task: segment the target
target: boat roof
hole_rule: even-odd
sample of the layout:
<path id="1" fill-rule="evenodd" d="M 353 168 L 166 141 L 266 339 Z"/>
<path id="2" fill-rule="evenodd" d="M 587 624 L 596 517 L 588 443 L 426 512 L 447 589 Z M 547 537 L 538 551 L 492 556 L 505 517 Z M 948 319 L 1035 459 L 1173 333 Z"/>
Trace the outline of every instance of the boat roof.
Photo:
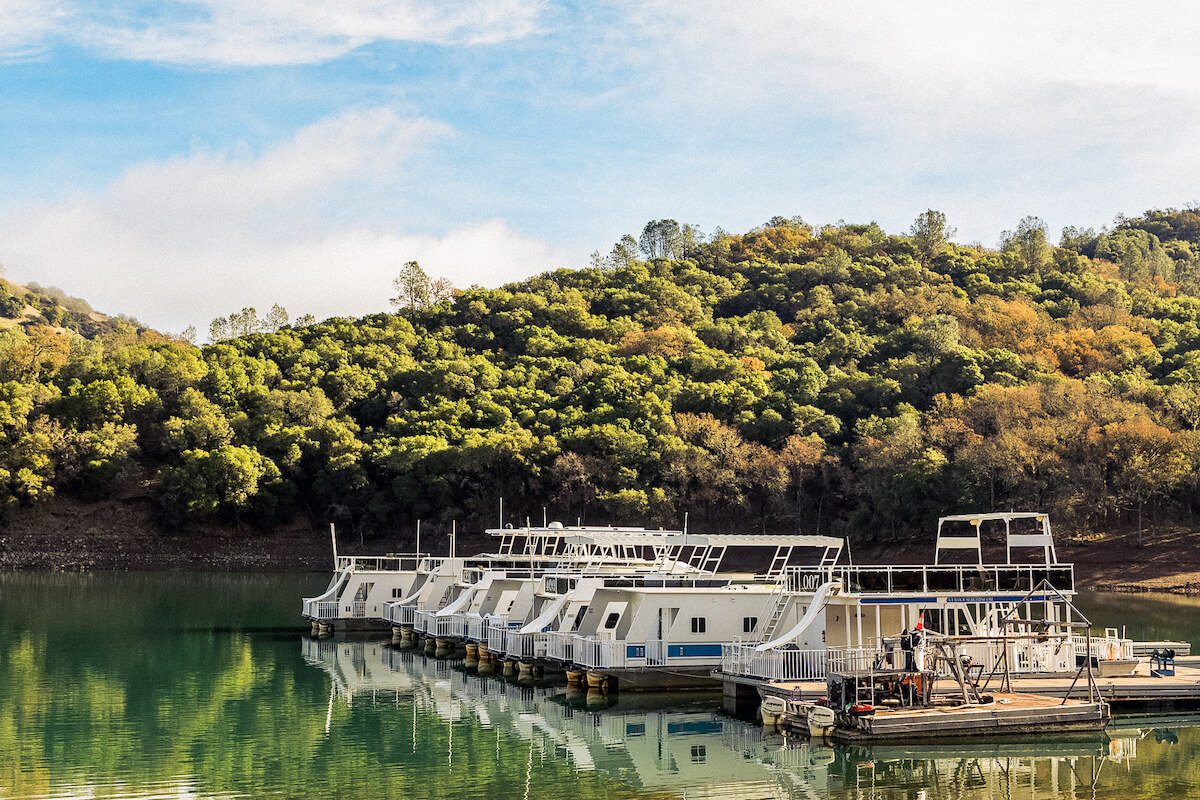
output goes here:
<path id="1" fill-rule="evenodd" d="M 996 520 L 1007 521 L 1019 519 L 1041 519 L 1047 515 L 1043 512 L 989 512 L 981 513 L 949 515 L 939 518 L 939 522 L 950 521 L 964 521 L 974 524 L 984 521 Z"/>
<path id="2" fill-rule="evenodd" d="M 813 535 L 726 534 L 687 534 L 682 543 L 691 546 L 724 547 L 793 547 L 840 548 L 844 546 L 844 540 L 836 537 Z"/>
<path id="3" fill-rule="evenodd" d="M 636 527 L 598 526 L 568 526 L 552 523 L 548 526 L 534 527 L 527 526 L 515 527 L 492 528 L 485 530 L 488 535 L 500 537 L 507 536 L 528 536 L 552 538 L 583 537 L 602 537 L 610 536 L 628 539 L 641 538 L 659 538 L 670 535 L 683 536 L 682 531 Z"/>

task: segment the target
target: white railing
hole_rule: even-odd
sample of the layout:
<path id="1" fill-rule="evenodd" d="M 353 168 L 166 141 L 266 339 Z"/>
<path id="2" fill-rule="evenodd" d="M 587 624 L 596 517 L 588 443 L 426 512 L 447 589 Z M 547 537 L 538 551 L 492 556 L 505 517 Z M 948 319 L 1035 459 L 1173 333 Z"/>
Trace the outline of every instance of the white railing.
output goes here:
<path id="1" fill-rule="evenodd" d="M 831 672 L 903 667 L 904 654 L 897 650 L 887 651 L 876 648 L 832 648 L 824 650 L 777 649 L 758 651 L 754 645 L 730 644 L 722 648 L 721 670 L 726 673 L 775 681 L 823 680 Z M 983 666 L 985 674 L 1002 671 L 1001 654 L 1007 650 L 1007 670 L 1011 674 L 1071 673 L 1075 668 L 1075 647 L 1072 642 L 1052 638 L 1045 641 L 1029 640 L 983 642 L 962 644 L 955 649 L 958 655 L 967 659 L 969 663 Z M 938 661 L 938 674 L 944 677 L 951 675 L 949 665 L 944 661 Z M 926 657 L 932 664 L 933 648 L 926 647 Z"/>
<path id="2" fill-rule="evenodd" d="M 416 623 L 413 628 L 427 635 L 442 638 L 452 638 L 461 637 L 462 619 L 456 615 L 438 616 L 436 611 L 417 611 L 416 616 Z"/>
<path id="3" fill-rule="evenodd" d="M 348 609 L 352 618 L 359 619 L 365 617 L 366 609 L 366 605 L 365 601 L 353 601 Z"/>
<path id="4" fill-rule="evenodd" d="M 548 641 L 552 635 L 545 633 L 527 633 L 515 630 L 511 630 L 507 633 L 505 645 L 505 655 L 517 658 L 528 659 L 546 658 L 548 654 Z"/>
<path id="5" fill-rule="evenodd" d="M 792 592 L 813 592 L 821 585 L 832 580 L 841 580 L 844 591 L 868 595 L 882 594 L 901 595 L 908 593 L 952 593 L 956 594 L 987 593 L 1023 594 L 1037 590 L 1045 581 L 1061 592 L 1072 592 L 1074 588 L 1073 566 L 1069 564 L 974 565 L 957 564 L 952 565 L 874 566 L 841 565 L 818 567 L 791 566 L 784 571 L 787 589 Z"/>
<path id="6" fill-rule="evenodd" d="M 1008 641 L 1002 645 L 1000 641 L 965 644 L 957 647 L 958 655 L 970 658 L 970 663 L 983 666 L 985 674 L 989 674 L 994 670 L 998 673 L 1003 671 L 1004 667 L 1001 656 L 1006 650 L 1008 671 L 1012 674 L 1067 673 L 1075 671 L 1076 648 L 1073 643 L 1059 638 L 1049 638 L 1041 642 L 1036 639 Z M 939 674 L 949 676 L 950 672 L 948 665 L 939 663 Z"/>
<path id="7" fill-rule="evenodd" d="M 336 619 L 338 616 L 338 602 L 334 600 L 305 599 L 303 613 L 305 617 L 312 619 L 324 620 L 325 619 Z"/>
<path id="8" fill-rule="evenodd" d="M 1114 630 L 1101 637 L 1092 636 L 1091 641 L 1091 656 L 1099 660 L 1130 660 L 1136 658 L 1132 640 L 1120 638 Z M 1087 649 L 1087 638 L 1083 635 L 1073 634 L 1071 639 L 1076 651 L 1082 655 Z"/>
<path id="9" fill-rule="evenodd" d="M 725 673 L 778 681 L 822 680 L 830 673 L 871 668 L 884 653 L 876 648 L 843 648 L 796 650 L 777 649 L 758 651 L 754 645 L 729 644 L 722 647 L 721 671 Z"/>
<path id="10" fill-rule="evenodd" d="M 668 662 L 668 656 L 667 643 L 662 640 L 648 640 L 645 644 L 645 657 L 647 666 L 665 666 Z"/>
<path id="11" fill-rule="evenodd" d="M 502 656 L 509 654 L 509 645 L 508 640 L 510 633 L 506 628 L 495 625 L 488 625 L 486 633 L 486 640 L 489 651 L 493 654 Z"/>
<path id="12" fill-rule="evenodd" d="M 384 620 L 394 625 L 400 626 L 415 627 L 416 606 L 412 604 L 403 604 L 396 602 L 384 603 L 383 616 Z"/>
<path id="13" fill-rule="evenodd" d="M 405 572 L 414 572 L 423 568 L 430 569 L 434 568 L 441 563 L 442 559 L 431 559 L 423 555 L 406 554 L 402 555 L 368 556 L 353 555 L 349 556 L 338 556 L 336 570 L 349 569 L 355 571 Z"/>
<path id="14" fill-rule="evenodd" d="M 550 632 L 545 634 L 547 639 L 547 657 L 552 660 L 568 663 L 574 662 L 574 642 L 577 635 L 567 632 Z"/>
<path id="15" fill-rule="evenodd" d="M 626 666 L 626 652 L 627 644 L 623 642 L 592 639 L 575 635 L 572 643 L 573 663 L 591 669 L 620 668 Z"/>
<path id="16" fill-rule="evenodd" d="M 477 642 L 482 641 L 486 641 L 488 636 L 489 622 L 488 618 L 473 615 L 466 617 L 465 637 L 469 640 Z"/>

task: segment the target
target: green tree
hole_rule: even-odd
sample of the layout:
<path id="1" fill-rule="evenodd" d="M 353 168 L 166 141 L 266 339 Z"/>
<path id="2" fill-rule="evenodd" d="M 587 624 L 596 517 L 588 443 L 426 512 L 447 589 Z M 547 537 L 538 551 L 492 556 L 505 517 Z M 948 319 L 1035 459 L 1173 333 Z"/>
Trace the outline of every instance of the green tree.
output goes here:
<path id="1" fill-rule="evenodd" d="M 955 229 L 947 224 L 946 215 L 942 212 L 930 209 L 918 216 L 910 228 L 909 232 L 923 262 L 928 266 L 937 255 L 942 253 L 956 233 Z"/>
<path id="2" fill-rule="evenodd" d="M 651 220 L 646 224 L 638 241 L 639 247 L 648 259 L 663 258 L 679 258 L 682 254 L 683 244 L 682 231 L 678 222 L 672 219 Z"/>
<path id="3" fill-rule="evenodd" d="M 430 281 L 427 275 L 416 261 L 407 261 L 393 282 L 393 288 L 398 294 L 389 301 L 398 308 L 409 308 L 410 316 L 414 319 L 417 312 L 429 306 L 431 302 Z"/>
<path id="4" fill-rule="evenodd" d="M 1035 216 L 1026 216 L 1019 223 L 1015 231 L 1005 231 L 1001 237 L 1001 251 L 1015 254 L 1021 261 L 1028 272 L 1039 273 L 1050 263 L 1050 248 L 1047 242 L 1047 227 L 1041 219 Z"/>

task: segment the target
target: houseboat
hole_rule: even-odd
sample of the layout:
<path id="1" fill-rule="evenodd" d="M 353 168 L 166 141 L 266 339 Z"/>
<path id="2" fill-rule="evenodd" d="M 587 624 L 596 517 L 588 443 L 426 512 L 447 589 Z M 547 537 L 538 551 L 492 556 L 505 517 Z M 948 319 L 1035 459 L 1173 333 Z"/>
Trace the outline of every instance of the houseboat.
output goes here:
<path id="1" fill-rule="evenodd" d="M 779 631 L 793 628 L 830 589 L 819 585 L 808 592 L 789 591 L 788 575 L 800 568 L 792 561 L 808 552 L 811 569 L 827 569 L 840 561 L 844 540 L 825 536 L 772 536 L 747 534 L 689 535 L 675 543 L 675 559 L 697 568 L 694 574 L 650 575 L 580 575 L 570 592 L 519 631 L 519 635 L 545 638 L 547 663 L 585 677 L 591 688 L 662 689 L 716 686 L 711 672 L 720 665 L 723 645 L 747 636 L 769 638 Z M 720 568 L 730 554 L 740 567 L 757 552 L 768 554 L 761 572 L 725 572 Z"/>
<path id="2" fill-rule="evenodd" d="M 804 593 L 812 586 L 822 587 L 825 595 L 811 604 L 805 618 L 771 638 L 755 641 L 729 642 L 724 648 L 721 671 L 726 681 L 772 682 L 823 681 L 830 672 L 859 670 L 890 662 L 885 643 L 920 627 L 936 635 L 979 638 L 980 643 L 963 647 L 962 655 L 990 669 L 1002 659 L 1012 674 L 1032 675 L 1073 673 L 1089 642 L 1077 629 L 1080 616 L 1070 602 L 1075 593 L 1073 566 L 1058 560 L 1048 517 L 1038 512 L 1003 512 L 947 516 L 939 520 L 933 562 L 927 565 L 830 565 L 815 569 L 790 570 L 786 575 L 789 591 Z M 1109 639 L 1091 642 L 1091 652 L 1122 656 L 1130 651 L 1129 641 Z M 997 545 L 1003 548 L 1003 562 L 985 562 L 984 551 Z"/>

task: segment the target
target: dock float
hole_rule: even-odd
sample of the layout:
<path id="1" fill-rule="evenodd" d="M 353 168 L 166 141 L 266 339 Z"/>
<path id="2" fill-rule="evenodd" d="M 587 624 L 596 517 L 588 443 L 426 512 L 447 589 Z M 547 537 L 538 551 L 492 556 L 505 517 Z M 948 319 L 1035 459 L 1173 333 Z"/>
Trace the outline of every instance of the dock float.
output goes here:
<path id="1" fill-rule="evenodd" d="M 1055 733 L 1102 730 L 1109 720 L 1109 709 L 1107 703 L 1068 700 L 1016 692 L 991 694 L 992 702 L 889 710 L 877 708 L 872 715 L 859 719 L 856 728 L 837 727 L 832 732 L 831 737 L 838 742 L 868 742 L 883 741 L 906 742 L 982 736 L 1026 735 L 1051 731 Z M 786 725 L 790 722 L 786 715 L 781 723 Z"/>
<path id="2" fill-rule="evenodd" d="M 1147 663 L 1140 663 L 1132 675 L 1093 678 L 1099 695 L 1115 709 L 1157 711 L 1195 709 L 1200 708 L 1200 664 L 1184 666 L 1181 658 L 1176 664 L 1174 677 L 1152 677 Z M 742 676 L 723 674 L 727 711 L 744 710 L 749 702 L 757 705 L 760 698 L 773 697 L 811 702 L 817 701 L 827 693 L 825 680 L 790 682 L 774 682 Z M 1042 695 L 1060 700 L 1066 697 L 1076 700 L 1087 700 L 1089 687 L 1081 680 L 1072 688 L 1072 675 L 1036 677 L 1013 677 L 1011 681 L 1014 692 Z M 935 696 L 957 692 L 957 688 L 947 684 L 935 690 Z"/>

